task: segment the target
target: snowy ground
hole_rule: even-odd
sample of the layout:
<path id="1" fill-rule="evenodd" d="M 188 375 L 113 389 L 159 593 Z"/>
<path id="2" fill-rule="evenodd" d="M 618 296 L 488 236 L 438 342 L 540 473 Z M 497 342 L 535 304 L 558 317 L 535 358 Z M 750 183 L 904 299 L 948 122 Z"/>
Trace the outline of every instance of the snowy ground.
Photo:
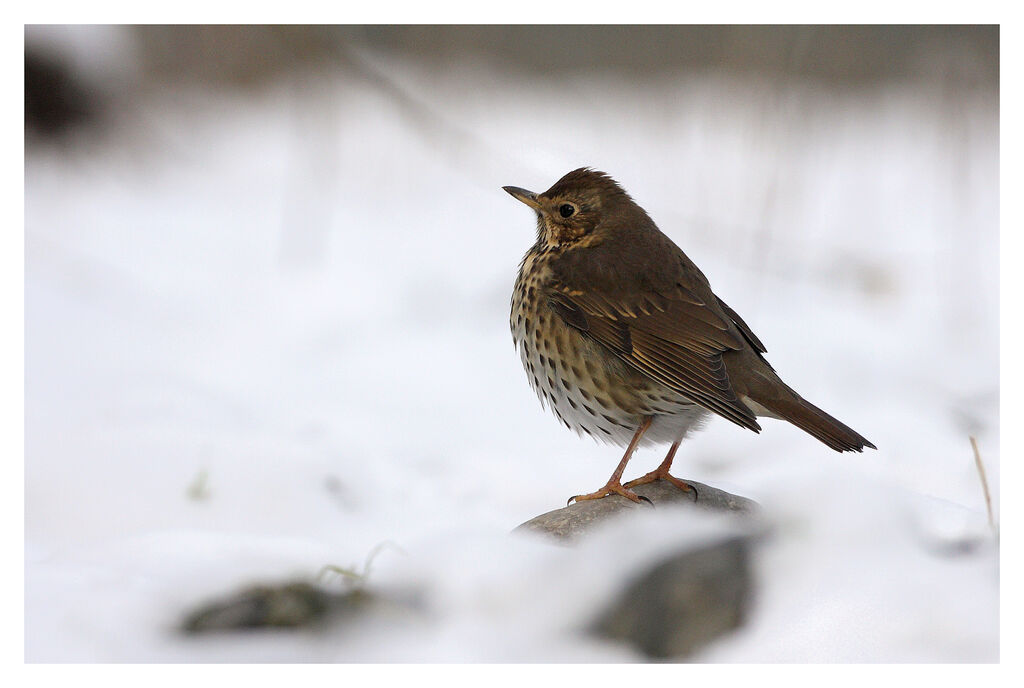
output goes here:
<path id="1" fill-rule="evenodd" d="M 718 420 L 683 446 L 677 473 L 757 499 L 766 507 L 776 532 L 757 554 L 758 599 L 748 627 L 701 652 L 698 661 L 998 661 L 999 546 L 990 529 L 968 435 L 977 437 L 999 512 L 998 147 L 996 111 L 972 94 L 903 88 L 833 91 L 709 75 L 651 83 L 579 76 L 560 82 L 499 81 L 488 67 L 440 72 L 368 55 L 367 62 L 411 96 L 404 101 L 367 80 L 297 80 L 242 97 L 182 92 L 139 102 L 114 141 L 31 154 L 25 166 L 26 340 L 26 660 L 31 661 L 640 661 L 640 656 L 577 632 L 588 613 L 637 566 L 693 535 L 657 528 L 668 512 L 618 526 L 574 552 L 508 536 L 512 527 L 604 482 L 620 451 L 575 437 L 540 409 L 513 350 L 506 317 L 516 266 L 534 237 L 531 214 L 499 189 L 505 183 L 542 190 L 571 168 L 589 164 L 614 175 L 707 274 L 716 290 L 767 343 L 769 360 L 792 386 L 878 444 L 878 452 L 839 456 L 794 428 L 769 421 L 759 436 Z M 249 582 L 315 574 L 323 565 L 359 565 L 383 542 L 369 579 L 379 586 L 421 590 L 431 614 L 408 623 L 373 622 L 323 637 L 283 634 L 183 641 L 173 630 L 184 609 Z M 648 471 L 662 456 L 649 450 L 638 453 L 629 475 Z"/>

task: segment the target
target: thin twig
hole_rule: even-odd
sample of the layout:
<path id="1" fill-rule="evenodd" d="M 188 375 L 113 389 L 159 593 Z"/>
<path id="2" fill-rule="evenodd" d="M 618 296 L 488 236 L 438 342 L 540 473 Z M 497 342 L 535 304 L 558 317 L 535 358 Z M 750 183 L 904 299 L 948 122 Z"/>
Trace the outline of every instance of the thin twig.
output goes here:
<path id="1" fill-rule="evenodd" d="M 983 489 L 987 512 L 989 525 L 994 531 L 995 527 L 991 499 L 987 478 L 976 440 L 974 436 L 969 436 Z"/>

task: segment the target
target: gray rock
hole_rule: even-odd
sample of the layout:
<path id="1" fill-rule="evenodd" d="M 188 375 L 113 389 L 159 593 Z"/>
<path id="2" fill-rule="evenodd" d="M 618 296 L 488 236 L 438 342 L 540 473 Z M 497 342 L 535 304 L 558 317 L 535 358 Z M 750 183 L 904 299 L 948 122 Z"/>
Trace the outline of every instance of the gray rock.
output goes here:
<path id="1" fill-rule="evenodd" d="M 215 631 L 234 631 L 265 628 L 288 629 L 311 629 L 322 628 L 341 619 L 383 614 L 400 617 L 418 614 L 420 605 L 414 595 L 402 596 L 371 591 L 360 585 L 346 591 L 333 591 L 308 581 L 294 581 L 278 584 L 266 584 L 256 585 L 202 605 L 187 615 L 180 626 L 187 635 Z"/>
<path id="2" fill-rule="evenodd" d="M 650 500 L 651 504 L 638 504 L 618 495 L 575 503 L 563 508 L 540 515 L 518 526 L 514 532 L 532 532 L 545 535 L 567 544 L 590 531 L 596 526 L 617 515 L 636 509 L 655 508 L 659 505 L 689 503 L 701 509 L 739 513 L 753 516 L 759 512 L 759 505 L 754 501 L 693 481 L 687 481 L 696 488 L 697 494 L 682 491 L 669 483 L 661 480 L 634 488 L 637 494 Z"/>
<path id="3" fill-rule="evenodd" d="M 700 483 L 691 482 L 698 493 L 685 492 L 663 480 L 634 488 L 636 493 L 650 500 L 651 504 L 637 504 L 618 495 L 573 504 L 541 515 L 520 525 L 515 531 L 540 534 L 560 544 L 570 545 L 600 525 L 638 510 L 683 504 L 691 506 L 677 511 L 682 528 L 695 509 L 738 514 L 749 518 L 734 533 L 670 554 L 629 581 L 588 627 L 588 632 L 603 638 L 624 642 L 652 659 L 684 658 L 714 639 L 740 626 L 744 621 L 751 597 L 753 585 L 749 562 L 751 548 L 765 528 L 758 517 L 760 509 L 756 502 Z"/>
<path id="4" fill-rule="evenodd" d="M 590 632 L 604 638 L 625 642 L 649 657 L 656 659 L 684 658 L 698 648 L 740 626 L 744 622 L 752 594 L 752 582 L 749 562 L 750 536 L 737 536 L 671 556 L 634 578 L 589 628 Z"/>

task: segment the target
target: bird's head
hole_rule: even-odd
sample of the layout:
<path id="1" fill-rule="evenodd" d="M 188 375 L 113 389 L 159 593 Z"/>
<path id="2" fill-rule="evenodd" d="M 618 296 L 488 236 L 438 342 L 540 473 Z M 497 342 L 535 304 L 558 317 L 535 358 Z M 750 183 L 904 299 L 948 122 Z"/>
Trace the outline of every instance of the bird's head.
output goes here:
<path id="1" fill-rule="evenodd" d="M 633 209 L 639 209 L 626 192 L 608 174 L 587 168 L 579 168 L 566 174 L 549 189 L 541 193 L 536 193 L 514 186 L 502 187 L 505 191 L 534 210 L 538 218 L 538 240 L 549 247 L 561 247 L 576 244 L 586 245 L 595 239 L 595 233 L 608 218 Z"/>

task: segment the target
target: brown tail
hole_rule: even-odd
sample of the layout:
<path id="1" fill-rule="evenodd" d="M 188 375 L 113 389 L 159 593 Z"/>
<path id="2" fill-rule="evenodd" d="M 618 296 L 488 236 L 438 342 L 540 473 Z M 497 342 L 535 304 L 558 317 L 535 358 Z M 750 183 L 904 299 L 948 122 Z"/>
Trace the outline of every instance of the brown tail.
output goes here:
<path id="1" fill-rule="evenodd" d="M 799 427 L 836 451 L 853 451 L 862 452 L 865 447 L 876 449 L 875 445 L 844 424 L 807 401 L 791 390 L 792 394 L 790 398 L 755 399 L 756 402 L 781 418 Z"/>

